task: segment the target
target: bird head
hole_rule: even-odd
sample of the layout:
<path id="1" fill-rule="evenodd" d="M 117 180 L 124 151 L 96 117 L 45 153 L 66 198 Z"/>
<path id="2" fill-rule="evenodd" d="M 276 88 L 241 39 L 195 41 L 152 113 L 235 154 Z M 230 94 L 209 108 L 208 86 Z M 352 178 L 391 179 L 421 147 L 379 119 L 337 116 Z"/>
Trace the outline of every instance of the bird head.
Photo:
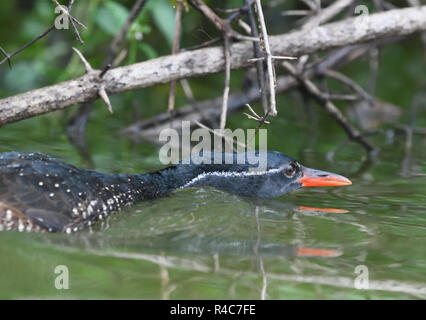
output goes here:
<path id="1" fill-rule="evenodd" d="M 350 180 L 340 175 L 315 169 L 307 168 L 300 164 L 294 159 L 276 151 L 254 151 L 241 154 L 211 153 L 204 153 L 199 155 L 196 161 L 193 157 L 187 165 L 186 171 L 190 170 L 193 175 L 182 187 L 205 186 L 211 186 L 225 190 L 231 193 L 244 196 L 261 197 L 276 197 L 304 187 L 343 186 L 352 184 Z"/>

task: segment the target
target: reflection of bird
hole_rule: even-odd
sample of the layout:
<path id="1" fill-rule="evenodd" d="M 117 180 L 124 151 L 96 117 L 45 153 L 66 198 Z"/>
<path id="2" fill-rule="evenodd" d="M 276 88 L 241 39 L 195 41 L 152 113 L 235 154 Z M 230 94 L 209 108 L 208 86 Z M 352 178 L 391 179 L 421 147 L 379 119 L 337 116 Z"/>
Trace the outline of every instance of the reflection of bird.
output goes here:
<path id="1" fill-rule="evenodd" d="M 241 160 L 240 154 L 212 153 L 201 154 L 196 163 L 193 158 L 186 164 L 182 163 L 151 173 L 135 175 L 123 174 L 107 174 L 85 169 L 80 169 L 47 156 L 34 153 L 19 153 L 12 152 L 0 154 L 0 230 L 73 232 L 104 218 L 113 212 L 143 200 L 156 198 L 167 194 L 177 189 L 200 186 L 212 186 L 238 195 L 260 197 L 273 197 L 282 195 L 302 187 L 325 186 L 339 186 L 352 184 L 347 178 L 335 174 L 303 167 L 294 160 L 278 152 L 244 153 Z M 260 169 L 260 164 L 251 164 L 256 155 L 258 163 L 266 163 L 264 168 Z M 214 164 L 213 161 L 218 159 L 221 164 Z"/>

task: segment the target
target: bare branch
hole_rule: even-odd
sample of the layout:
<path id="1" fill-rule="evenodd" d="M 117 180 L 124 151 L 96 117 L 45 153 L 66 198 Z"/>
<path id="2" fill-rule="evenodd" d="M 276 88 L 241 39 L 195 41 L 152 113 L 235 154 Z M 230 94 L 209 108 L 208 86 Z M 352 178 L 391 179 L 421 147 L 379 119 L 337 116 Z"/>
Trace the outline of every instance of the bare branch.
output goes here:
<path id="1" fill-rule="evenodd" d="M 285 16 L 306 16 L 310 14 L 312 12 L 308 10 L 287 10 L 280 13 L 282 14 L 280 15 Z"/>
<path id="2" fill-rule="evenodd" d="M 370 15 L 361 19 L 353 18 L 330 24 L 306 31 L 298 31 L 282 35 L 269 37 L 271 53 L 275 55 L 287 55 L 298 56 L 333 48 L 376 40 L 383 38 L 402 36 L 426 30 L 426 6 L 421 7 L 398 9 Z M 116 68 L 108 71 L 102 79 L 105 84 L 105 89 L 108 94 L 112 94 L 151 86 L 185 78 L 210 74 L 222 71 L 225 67 L 223 47 L 212 47 L 189 52 L 184 52 L 171 56 L 166 56 L 129 66 Z M 88 101 L 97 97 L 99 88 L 99 77 L 94 75 L 94 73 L 51 86 L 38 89 L 0 100 L 0 125 L 20 120 L 80 103 Z M 231 68 L 236 69 L 250 65 L 249 59 L 253 59 L 252 42 L 240 42 L 231 46 Z"/>
<path id="3" fill-rule="evenodd" d="M 165 112 L 158 114 L 151 118 L 138 121 L 120 131 L 120 133 L 127 136 L 131 139 L 136 142 L 143 140 L 147 140 L 155 144 L 158 143 L 158 136 L 163 129 L 168 128 L 172 128 L 179 131 L 181 121 L 191 121 L 196 120 L 200 122 L 209 121 L 216 121 L 220 116 L 221 108 L 223 100 L 222 97 L 203 101 L 196 101 L 189 93 L 188 98 L 191 104 L 176 109 L 172 119 L 170 112 Z M 303 73 L 302 78 L 309 79 L 319 76 L 323 76 L 324 70 L 331 69 L 336 69 L 353 61 L 361 57 L 363 53 L 367 52 L 370 45 L 366 44 L 341 48 L 332 53 L 319 62 L 307 68 Z M 229 97 L 228 108 L 228 114 L 232 112 L 238 111 L 248 104 L 253 103 L 261 99 L 261 93 L 258 86 L 254 85 L 244 92 L 231 93 Z M 277 84 L 276 93 L 283 93 L 298 86 L 298 80 L 291 76 L 281 76 L 277 78 Z M 387 40 L 376 41 L 382 45 L 389 44 Z M 336 98 L 336 95 L 327 95 L 328 99 Z M 186 81 L 185 79 L 180 81 Z"/>

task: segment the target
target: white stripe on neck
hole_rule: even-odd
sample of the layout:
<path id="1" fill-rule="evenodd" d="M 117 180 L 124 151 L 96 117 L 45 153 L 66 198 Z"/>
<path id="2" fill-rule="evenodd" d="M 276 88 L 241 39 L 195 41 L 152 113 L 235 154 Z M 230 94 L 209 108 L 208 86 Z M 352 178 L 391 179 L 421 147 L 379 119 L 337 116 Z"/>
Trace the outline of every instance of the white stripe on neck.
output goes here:
<path id="1" fill-rule="evenodd" d="M 258 171 L 254 170 L 246 172 L 229 172 L 223 171 L 209 172 L 205 172 L 200 174 L 184 185 L 180 187 L 180 189 L 184 188 L 189 187 L 199 181 L 209 176 L 228 177 L 241 177 L 250 176 L 265 175 L 274 173 L 278 173 L 284 169 L 284 167 L 279 167 L 281 168 L 274 168 L 264 171 Z"/>

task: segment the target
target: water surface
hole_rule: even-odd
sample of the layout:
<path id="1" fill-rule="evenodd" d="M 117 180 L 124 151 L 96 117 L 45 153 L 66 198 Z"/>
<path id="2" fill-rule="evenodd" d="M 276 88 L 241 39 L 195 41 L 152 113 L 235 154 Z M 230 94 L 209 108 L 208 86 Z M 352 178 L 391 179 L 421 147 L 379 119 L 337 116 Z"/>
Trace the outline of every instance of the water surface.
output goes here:
<path id="1" fill-rule="evenodd" d="M 178 191 L 167 197 L 142 203 L 111 217 L 89 230 L 71 235 L 0 232 L 0 298 L 79 298 L 212 299 L 228 298 L 239 299 L 361 299 L 394 298 L 411 299 L 426 298 L 426 253 L 423 245 L 426 241 L 425 203 L 426 199 L 426 163 L 425 140 L 421 137 L 415 137 L 415 147 L 410 158 L 404 157 L 403 137 L 387 144 L 379 137 L 375 141 L 383 146 L 377 160 L 371 164 L 363 163 L 363 150 L 351 144 L 337 153 L 334 164 L 326 159 L 326 152 L 345 138 L 339 130 L 317 133 L 314 144 L 311 136 L 278 122 L 270 131 L 270 150 L 278 150 L 297 158 L 306 166 L 332 171 L 349 177 L 353 182 L 352 186 L 337 188 L 311 188 L 273 199 L 254 199 L 239 197 L 211 188 L 197 188 Z M 132 146 L 124 139 L 106 135 L 100 130 L 92 133 L 94 158 L 98 170 L 106 172 L 138 172 L 160 168 L 156 151 L 150 146 Z M 51 141 L 45 142 L 46 132 L 42 131 L 24 139 L 25 131 L 32 127 L 24 122 L 3 129 L 0 151 L 33 151 L 44 152 L 76 165 L 84 165 L 74 150 L 70 148 L 62 133 L 53 133 Z M 55 288 L 55 268 L 58 264 L 67 266 L 70 274 L 70 289 L 61 291 Z M 354 288 L 356 266 L 367 266 L 369 273 L 369 291 Z M 286 146 L 282 145 L 281 134 L 293 133 Z"/>

